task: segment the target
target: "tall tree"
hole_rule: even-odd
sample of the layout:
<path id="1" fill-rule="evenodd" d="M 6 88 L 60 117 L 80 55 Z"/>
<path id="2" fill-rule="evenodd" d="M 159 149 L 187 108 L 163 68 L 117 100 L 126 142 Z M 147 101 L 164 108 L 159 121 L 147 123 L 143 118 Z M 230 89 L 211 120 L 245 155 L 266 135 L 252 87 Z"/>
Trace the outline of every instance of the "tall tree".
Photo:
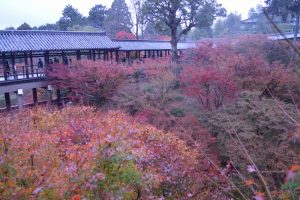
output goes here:
<path id="1" fill-rule="evenodd" d="M 298 0 L 265 0 L 265 3 L 268 5 L 267 12 L 273 15 L 277 16 L 281 16 L 285 22 L 287 20 L 289 15 L 291 15 L 294 19 L 295 17 L 294 39 L 294 44 L 295 44 L 297 40 L 297 36 L 299 31 L 300 11 L 300 1 Z"/>
<path id="2" fill-rule="evenodd" d="M 172 59 L 173 62 L 177 61 L 178 57 L 177 49 L 177 45 L 182 35 L 186 35 L 193 27 L 206 27 L 213 24 L 214 19 L 218 16 L 225 16 L 226 11 L 221 4 L 218 4 L 216 0 L 147 0 L 144 4 L 144 11 L 149 21 L 154 21 L 161 20 L 169 27 L 171 35 Z"/>
<path id="3" fill-rule="evenodd" d="M 111 7 L 107 12 L 107 16 L 104 22 L 104 26 L 109 36 L 114 37 L 115 37 L 115 34 L 121 31 L 131 32 L 131 30 L 133 26 L 131 20 L 131 15 L 129 11 L 128 7 L 125 1 L 126 0 L 114 0 Z"/>
<path id="4" fill-rule="evenodd" d="M 78 9 L 74 8 L 70 5 L 67 5 L 64 9 L 62 13 L 63 16 L 62 16 L 58 22 L 58 25 L 60 29 L 65 31 L 72 27 L 76 25 L 84 25 L 84 21 L 85 21 L 83 16 L 79 13 Z"/>
<path id="5" fill-rule="evenodd" d="M 146 24 L 145 16 L 143 15 L 143 11 L 142 6 L 145 0 L 130 0 L 130 7 L 132 8 L 132 12 L 134 15 L 133 19 L 132 19 L 134 27 L 135 27 L 135 33 L 138 40 L 139 36 L 140 35 L 143 39 L 144 35 L 144 31 L 146 27 L 147 22 Z"/>
<path id="6" fill-rule="evenodd" d="M 20 25 L 17 29 L 18 30 L 32 30 L 32 28 L 28 23 L 24 22 L 24 23 Z"/>
<path id="7" fill-rule="evenodd" d="M 241 15 L 235 13 L 231 13 L 223 20 L 219 19 L 216 23 L 214 27 L 214 35 L 216 36 L 231 35 L 235 35 L 240 33 L 240 29 Z"/>
<path id="8" fill-rule="evenodd" d="M 93 26 L 97 28 L 103 28 L 103 26 L 107 11 L 106 7 L 100 4 L 98 5 L 96 5 L 90 9 L 88 19 L 87 17 L 89 25 Z"/>

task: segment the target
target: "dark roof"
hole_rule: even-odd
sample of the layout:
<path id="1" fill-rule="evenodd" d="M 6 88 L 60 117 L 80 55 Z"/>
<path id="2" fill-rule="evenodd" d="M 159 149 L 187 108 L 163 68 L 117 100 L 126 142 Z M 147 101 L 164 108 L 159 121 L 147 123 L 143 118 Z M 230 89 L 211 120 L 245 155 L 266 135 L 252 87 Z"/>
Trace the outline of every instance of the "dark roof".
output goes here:
<path id="1" fill-rule="evenodd" d="M 120 40 L 114 39 L 116 40 L 112 40 L 119 46 L 120 46 L 120 50 L 128 51 L 135 50 L 170 50 L 171 48 L 171 46 L 170 41 L 164 41 L 144 40 Z M 182 42 L 178 43 L 178 49 L 184 49 L 193 48 L 196 46 L 195 43 L 189 42 Z"/>
<path id="2" fill-rule="evenodd" d="M 104 32 L 73 32 L 51 31 L 36 31 L 31 30 L 29 31 L 0 31 L 0 52 L 12 52 L 35 51 L 74 50 L 95 49 L 115 49 L 119 47 L 108 38 Z"/>
<path id="3" fill-rule="evenodd" d="M 273 40 L 282 40 L 286 39 L 280 34 L 279 33 L 275 34 L 270 34 L 268 35 L 268 39 Z M 287 32 L 285 33 L 284 34 L 287 39 L 293 39 L 294 37 L 294 33 L 290 32 Z M 297 38 L 298 38 L 300 37 L 300 33 L 298 33 Z"/>

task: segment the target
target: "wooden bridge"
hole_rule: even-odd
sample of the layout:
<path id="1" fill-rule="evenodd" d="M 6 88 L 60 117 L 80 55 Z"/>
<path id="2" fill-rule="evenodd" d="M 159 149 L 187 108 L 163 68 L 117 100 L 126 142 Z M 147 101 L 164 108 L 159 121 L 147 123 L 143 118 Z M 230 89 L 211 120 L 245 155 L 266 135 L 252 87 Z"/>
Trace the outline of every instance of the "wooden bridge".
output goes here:
<path id="1" fill-rule="evenodd" d="M 8 110 L 12 109 L 11 95 L 15 95 L 18 108 L 23 108 L 23 100 L 24 90 L 32 90 L 33 104 L 38 104 L 38 95 L 37 89 L 42 88 L 47 94 L 48 102 L 52 102 L 52 94 L 54 89 L 55 91 L 57 101 L 61 100 L 61 93 L 59 89 L 53 88 L 45 74 L 44 69 L 52 64 L 57 63 L 69 64 L 74 60 L 79 60 L 84 59 L 95 60 L 100 59 L 106 61 L 110 61 L 114 60 L 118 62 L 124 62 L 129 65 L 134 59 L 152 58 L 166 56 L 170 54 L 171 47 L 169 42 L 165 41 L 133 40 L 112 40 L 108 38 L 104 32 L 70 32 L 48 31 L 0 31 L 0 95 L 4 95 L 5 105 L 5 109 Z M 182 50 L 194 47 L 194 43 L 178 43 L 178 49 Z"/>

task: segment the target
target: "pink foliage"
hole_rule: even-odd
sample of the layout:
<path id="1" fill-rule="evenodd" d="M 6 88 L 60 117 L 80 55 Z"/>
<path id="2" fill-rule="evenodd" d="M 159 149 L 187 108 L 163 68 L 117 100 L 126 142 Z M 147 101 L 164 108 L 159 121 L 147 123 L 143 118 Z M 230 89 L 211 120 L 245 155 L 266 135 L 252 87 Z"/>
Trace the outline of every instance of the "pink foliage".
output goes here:
<path id="1" fill-rule="evenodd" d="M 130 33 L 125 31 L 121 31 L 117 33 L 116 32 L 115 38 L 118 39 L 136 39 L 136 36 L 132 33 Z"/>

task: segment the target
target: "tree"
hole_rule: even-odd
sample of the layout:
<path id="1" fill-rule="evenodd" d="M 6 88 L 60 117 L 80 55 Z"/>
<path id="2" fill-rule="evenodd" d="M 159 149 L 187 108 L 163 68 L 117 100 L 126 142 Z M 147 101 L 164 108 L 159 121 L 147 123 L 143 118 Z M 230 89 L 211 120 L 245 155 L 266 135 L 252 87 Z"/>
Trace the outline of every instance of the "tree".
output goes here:
<path id="1" fill-rule="evenodd" d="M 102 29 L 104 24 L 105 16 L 106 18 L 107 11 L 106 7 L 100 4 L 99 5 L 95 5 L 94 7 L 90 9 L 88 18 L 87 19 L 89 24 L 97 28 L 101 28 Z"/>
<path id="2" fill-rule="evenodd" d="M 47 24 L 39 26 L 38 29 L 41 30 L 58 30 L 59 28 L 57 24 L 51 24 L 47 23 Z"/>
<path id="3" fill-rule="evenodd" d="M 136 39 L 136 37 L 133 33 L 129 33 L 124 31 L 119 31 L 121 32 L 116 33 L 115 38 L 118 39 Z"/>
<path id="4" fill-rule="evenodd" d="M 75 25 L 83 25 L 85 20 L 84 21 L 84 17 L 80 14 L 78 10 L 74 8 L 70 5 L 67 5 L 64 9 L 62 13 L 63 16 L 62 16 L 58 22 L 57 22 L 60 29 L 61 30 L 65 31 L 69 28 Z"/>
<path id="5" fill-rule="evenodd" d="M 235 35 L 240 33 L 240 29 L 241 15 L 234 13 L 230 13 L 227 17 L 227 18 L 223 20 L 219 19 L 216 23 L 214 27 L 214 34 L 215 36 L 230 35 Z"/>
<path id="6" fill-rule="evenodd" d="M 20 25 L 17 29 L 18 30 L 32 30 L 32 27 L 28 24 L 25 22 L 24 23 Z"/>
<path id="7" fill-rule="evenodd" d="M 224 16 L 225 12 L 226 12 L 224 8 L 214 0 L 210 0 L 206 1 L 202 0 L 149 0 L 144 3 L 144 11 L 146 16 L 149 21 L 163 21 L 169 28 L 171 37 L 172 57 L 173 62 L 178 60 L 177 44 L 180 39 L 182 35 L 186 35 L 193 27 L 205 27 L 212 24 L 214 20 L 217 16 Z"/>
<path id="8" fill-rule="evenodd" d="M 132 6 L 135 20 L 134 24 L 135 28 L 135 34 L 137 38 L 139 38 L 139 33 L 143 39 L 145 26 L 146 25 L 145 16 L 143 14 L 142 8 L 143 2 L 146 0 L 130 0 L 131 6 Z"/>
<path id="9" fill-rule="evenodd" d="M 110 9 L 108 10 L 106 19 L 105 19 L 104 23 L 105 29 L 109 36 L 114 37 L 117 32 L 122 31 L 131 32 L 131 30 L 133 26 L 131 20 L 131 15 L 128 9 L 128 7 L 125 1 L 126 0 L 114 0 Z"/>
<path id="10" fill-rule="evenodd" d="M 276 16 L 281 16 L 284 21 L 286 21 L 287 20 L 289 15 L 291 15 L 294 19 L 295 17 L 294 39 L 293 40 L 294 44 L 295 44 L 297 40 L 297 36 L 299 31 L 300 11 L 300 4 L 299 0 L 265 0 L 265 3 L 268 5 L 267 9 L 267 13 L 269 13 Z"/>

